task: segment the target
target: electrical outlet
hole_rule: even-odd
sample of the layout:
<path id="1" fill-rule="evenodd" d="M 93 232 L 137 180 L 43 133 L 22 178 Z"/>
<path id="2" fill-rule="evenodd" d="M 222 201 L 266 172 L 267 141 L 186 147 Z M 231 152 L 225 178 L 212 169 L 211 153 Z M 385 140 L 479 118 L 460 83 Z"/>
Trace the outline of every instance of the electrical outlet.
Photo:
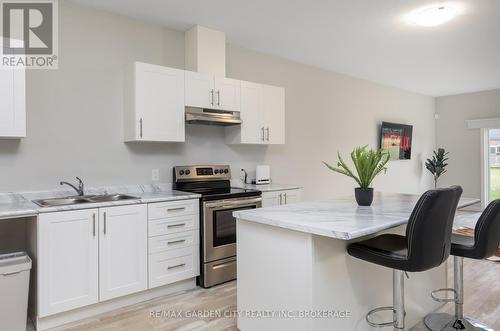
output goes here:
<path id="1" fill-rule="evenodd" d="M 160 176 L 159 175 L 159 169 L 152 169 L 152 181 L 159 181 L 160 177 L 159 179 Z"/>

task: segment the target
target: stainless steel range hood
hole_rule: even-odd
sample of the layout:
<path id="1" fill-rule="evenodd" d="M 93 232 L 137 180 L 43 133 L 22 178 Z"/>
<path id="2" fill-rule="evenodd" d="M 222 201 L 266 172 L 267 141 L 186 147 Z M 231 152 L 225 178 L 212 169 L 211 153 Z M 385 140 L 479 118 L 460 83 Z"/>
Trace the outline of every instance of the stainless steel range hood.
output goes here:
<path id="1" fill-rule="evenodd" d="M 193 124 L 202 124 L 209 125 L 228 126 L 241 125 L 242 121 L 240 117 L 240 111 L 227 111 L 207 109 L 188 107 L 186 107 L 185 116 L 186 123 Z"/>

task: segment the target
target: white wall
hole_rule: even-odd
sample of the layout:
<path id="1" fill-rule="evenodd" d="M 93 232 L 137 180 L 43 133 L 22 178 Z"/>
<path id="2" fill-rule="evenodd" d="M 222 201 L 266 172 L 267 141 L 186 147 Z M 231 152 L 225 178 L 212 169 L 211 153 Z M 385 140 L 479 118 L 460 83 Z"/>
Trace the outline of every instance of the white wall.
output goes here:
<path id="1" fill-rule="evenodd" d="M 423 172 L 422 161 L 434 149 L 434 99 L 257 53 L 229 45 L 227 51 L 227 76 L 286 87 L 286 126 L 287 142 L 285 146 L 229 146 L 224 144 L 224 130 L 218 127 L 188 126 L 186 143 L 176 144 L 157 143 L 147 144 L 124 144 L 122 134 L 122 87 L 124 66 L 134 60 L 180 68 L 184 67 L 184 48 L 183 33 L 165 29 L 112 14 L 60 1 L 60 62 L 58 70 L 33 70 L 28 72 L 27 81 L 28 137 L 20 141 L 0 140 L 0 191 L 52 188 L 62 179 L 70 179 L 76 175 L 83 177 L 90 186 L 150 182 L 152 168 L 160 168 L 161 181 L 170 182 L 172 165 L 202 163 L 229 163 L 236 169 L 241 166 L 252 167 L 256 164 L 267 163 L 271 165 L 273 178 L 276 182 L 301 184 L 305 187 L 304 198 L 309 199 L 351 193 L 354 182 L 330 172 L 320 164 L 323 159 L 335 163 L 337 149 L 346 155 L 357 145 L 370 144 L 376 147 L 378 138 L 378 125 L 382 120 L 414 124 L 413 157 L 411 161 L 390 162 L 388 174 L 376 180 L 375 189 L 387 191 L 420 192 L 431 185 L 431 177 Z"/>
<path id="2" fill-rule="evenodd" d="M 444 148 L 450 152 L 450 156 L 448 171 L 440 180 L 441 186 L 456 184 L 462 185 L 464 189 L 463 195 L 469 197 L 481 198 L 481 178 L 480 161 L 481 157 L 480 142 L 480 130 L 476 129 L 467 129 L 466 125 L 466 121 L 471 119 L 490 118 L 500 118 L 500 90 L 487 91 L 436 98 L 436 110 L 439 115 L 439 119 L 436 125 L 436 146 Z"/>

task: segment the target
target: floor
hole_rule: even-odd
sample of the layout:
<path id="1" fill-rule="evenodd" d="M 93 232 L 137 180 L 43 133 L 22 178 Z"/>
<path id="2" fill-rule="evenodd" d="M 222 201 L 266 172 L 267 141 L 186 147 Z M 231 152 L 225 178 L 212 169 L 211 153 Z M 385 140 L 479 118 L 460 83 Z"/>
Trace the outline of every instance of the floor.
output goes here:
<path id="1" fill-rule="evenodd" d="M 75 325 L 58 328 L 51 331 L 165 331 L 176 330 L 181 331 L 194 330 L 237 331 L 235 316 L 226 316 L 236 309 L 236 282 L 231 282 L 208 290 L 197 289 L 160 299 L 149 301 L 145 303 L 102 315 L 92 319 L 86 320 Z M 477 261 L 466 259 L 464 263 L 465 293 L 465 311 L 469 316 L 473 316 L 497 330 L 500 330 L 500 283 L 497 278 L 500 273 L 500 263 L 489 261 Z M 221 316 L 186 316 L 187 313 L 201 312 L 219 312 Z M 411 331 L 427 330 L 422 323 L 414 327 Z M 442 311 L 452 312 L 453 305 L 448 304 Z M 449 262 L 449 273 L 451 284 L 453 263 Z M 169 312 L 179 312 L 180 316 L 172 316 L 167 316 Z"/>

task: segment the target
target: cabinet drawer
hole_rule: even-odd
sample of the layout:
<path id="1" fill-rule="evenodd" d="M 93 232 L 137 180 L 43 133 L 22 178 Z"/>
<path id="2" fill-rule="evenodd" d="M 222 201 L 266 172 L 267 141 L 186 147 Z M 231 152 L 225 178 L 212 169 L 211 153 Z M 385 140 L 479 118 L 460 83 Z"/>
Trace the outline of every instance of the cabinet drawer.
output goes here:
<path id="1" fill-rule="evenodd" d="M 152 288 L 173 283 L 178 281 L 195 277 L 199 275 L 199 245 L 191 247 L 185 248 L 160 253 L 150 254 L 149 259 L 149 288 Z"/>
<path id="2" fill-rule="evenodd" d="M 199 212 L 199 200 L 195 199 L 189 200 L 184 200 L 168 202 L 152 203 L 148 204 L 148 217 L 150 220 L 155 219 L 178 216 L 198 214 Z"/>
<path id="3" fill-rule="evenodd" d="M 192 231 L 188 231 L 176 233 L 168 235 L 158 236 L 149 238 L 149 254 L 152 254 L 171 250 L 189 247 L 199 244 L 199 230 L 194 230 Z"/>
<path id="4" fill-rule="evenodd" d="M 148 221 L 148 235 L 149 237 L 165 235 L 198 229 L 199 229 L 199 215 L 197 214 L 195 215 L 190 215 L 174 217 L 154 220 Z"/>

